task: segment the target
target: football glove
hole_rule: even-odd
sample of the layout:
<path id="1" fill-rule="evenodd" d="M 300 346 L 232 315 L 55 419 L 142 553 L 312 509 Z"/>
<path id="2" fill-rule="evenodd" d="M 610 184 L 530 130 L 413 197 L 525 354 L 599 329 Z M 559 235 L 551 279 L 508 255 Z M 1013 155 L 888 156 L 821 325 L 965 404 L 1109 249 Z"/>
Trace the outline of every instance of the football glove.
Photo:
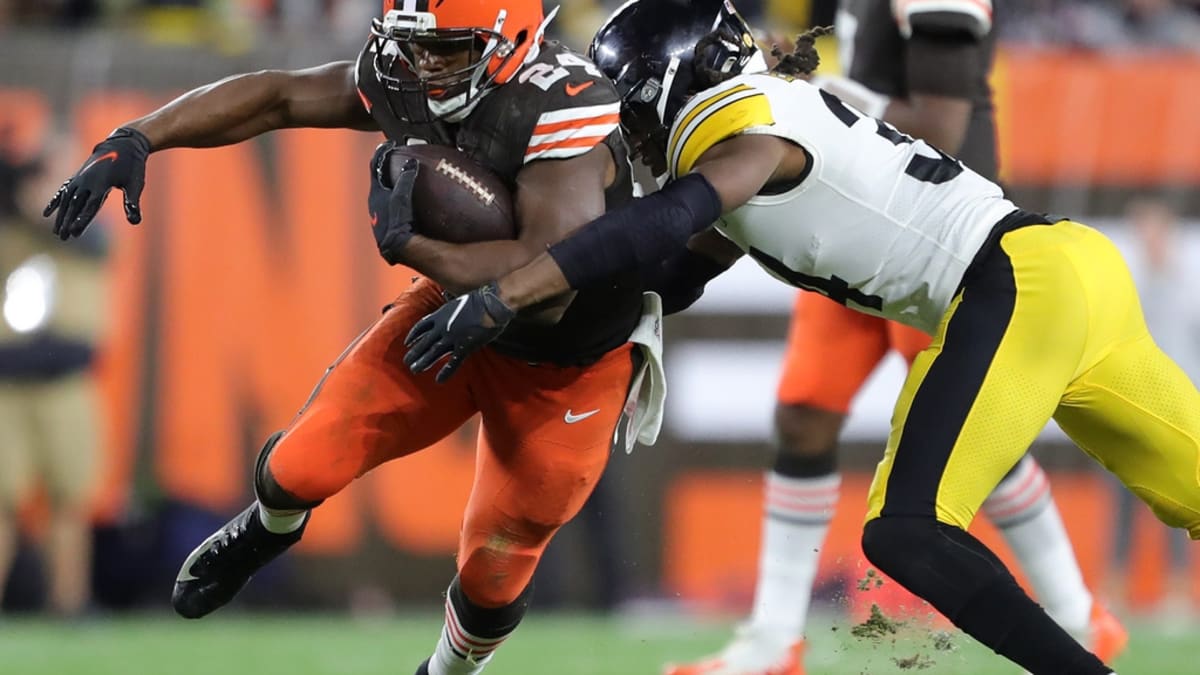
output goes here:
<path id="1" fill-rule="evenodd" d="M 123 127 L 117 129 L 108 137 L 95 146 L 92 154 L 78 171 L 63 183 L 44 209 L 43 216 L 48 217 L 57 212 L 53 233 L 63 240 L 81 235 L 92 221 L 103 204 L 110 190 L 115 187 L 123 190 L 125 215 L 130 224 L 141 223 L 140 199 L 144 186 L 146 161 L 151 149 L 149 139 L 138 130 Z"/>
<path id="2" fill-rule="evenodd" d="M 368 199 L 368 206 L 374 238 L 381 256 L 391 265 L 399 264 L 404 247 L 414 234 L 413 225 L 412 195 L 419 167 L 417 160 L 413 158 L 407 160 L 393 180 L 390 174 L 389 163 L 391 152 L 398 146 L 390 141 L 377 147 L 371 162 L 371 183 Z"/>
<path id="3" fill-rule="evenodd" d="M 425 372 L 448 353 L 451 357 L 436 375 L 436 382 L 445 382 L 458 369 L 465 358 L 499 336 L 517 313 L 499 298 L 497 285 L 495 281 L 451 300 L 416 323 L 406 337 L 405 344 L 409 349 L 403 360 L 413 373 Z"/>

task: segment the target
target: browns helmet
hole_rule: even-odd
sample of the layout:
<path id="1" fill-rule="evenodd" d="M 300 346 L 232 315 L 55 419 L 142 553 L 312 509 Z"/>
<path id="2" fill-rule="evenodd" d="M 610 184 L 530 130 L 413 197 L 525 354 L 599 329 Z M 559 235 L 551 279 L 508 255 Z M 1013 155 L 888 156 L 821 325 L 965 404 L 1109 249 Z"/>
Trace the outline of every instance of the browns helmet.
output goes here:
<path id="1" fill-rule="evenodd" d="M 410 122 L 461 121 L 489 89 L 509 81 L 523 64 L 537 56 L 545 27 L 553 16 L 544 17 L 540 0 L 384 0 L 382 18 L 372 20 L 372 38 L 366 49 L 371 50 L 375 73 L 387 93 L 388 104 L 398 117 Z M 450 71 L 422 77 L 414 48 L 437 55 L 469 53 L 467 65 Z"/>

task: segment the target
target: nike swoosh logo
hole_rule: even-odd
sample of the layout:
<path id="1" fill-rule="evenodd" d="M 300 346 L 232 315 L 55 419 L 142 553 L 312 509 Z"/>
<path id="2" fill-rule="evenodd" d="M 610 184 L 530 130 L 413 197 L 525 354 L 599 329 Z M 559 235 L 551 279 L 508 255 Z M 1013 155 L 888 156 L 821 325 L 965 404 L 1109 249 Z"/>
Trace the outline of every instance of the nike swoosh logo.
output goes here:
<path id="1" fill-rule="evenodd" d="M 573 414 L 569 408 L 564 417 L 565 424 L 573 424 L 588 418 L 598 413 L 600 409 L 596 409 L 578 414 Z"/>
<path id="2" fill-rule="evenodd" d="M 446 330 L 449 330 L 463 309 L 468 298 L 468 295 L 462 295 L 457 300 L 457 304 L 446 324 Z"/>
<path id="3" fill-rule="evenodd" d="M 578 85 L 573 85 L 569 84 L 565 85 L 565 91 L 567 95 L 571 97 L 575 96 L 586 89 L 595 84 L 595 80 L 582 83 Z"/>
<path id="4" fill-rule="evenodd" d="M 377 225 L 377 214 L 371 212 L 370 217 L 371 226 L 374 227 Z"/>
<path id="5" fill-rule="evenodd" d="M 97 163 L 107 160 L 111 160 L 115 161 L 118 157 L 118 152 L 112 151 L 98 157 L 91 162 L 90 162 L 81 169 L 79 173 L 83 173 Z"/>

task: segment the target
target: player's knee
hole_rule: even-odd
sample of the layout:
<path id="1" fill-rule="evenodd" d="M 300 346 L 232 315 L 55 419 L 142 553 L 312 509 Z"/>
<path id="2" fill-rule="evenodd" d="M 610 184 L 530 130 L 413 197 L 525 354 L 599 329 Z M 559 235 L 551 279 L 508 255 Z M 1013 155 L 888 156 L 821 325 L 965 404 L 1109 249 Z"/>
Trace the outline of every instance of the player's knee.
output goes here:
<path id="1" fill-rule="evenodd" d="M 260 503 L 268 509 L 287 510 L 306 510 L 314 508 L 324 500 L 303 499 L 281 486 L 272 473 L 270 466 L 271 453 L 282 436 L 284 432 L 280 431 L 270 436 L 260 451 L 256 464 L 254 482 L 256 496 Z"/>
<path id="2" fill-rule="evenodd" d="M 777 406 L 775 416 L 775 431 L 776 459 L 774 470 L 781 475 L 800 478 L 826 475 L 835 471 L 837 442 L 844 416 L 838 413 L 809 406 L 782 403 Z"/>
<path id="3" fill-rule="evenodd" d="M 906 517 L 888 516 L 876 518 L 868 522 L 864 528 L 861 544 L 863 552 L 869 561 L 880 570 L 902 582 L 909 567 L 914 565 L 921 566 L 921 555 L 938 549 L 938 523 L 934 517 Z"/>
<path id="4" fill-rule="evenodd" d="M 483 638 L 504 636 L 511 632 L 520 623 L 528 608 L 532 594 L 533 584 L 529 583 L 518 593 L 516 597 L 501 604 L 486 603 L 466 588 L 461 573 L 452 582 L 447 594 L 449 600 L 459 621 L 468 633 Z"/>
<path id="5" fill-rule="evenodd" d="M 530 583 L 541 553 L 540 549 L 531 551 L 504 541 L 499 536 L 490 538 L 485 544 L 469 547 L 460 563 L 459 580 L 463 593 L 475 605 L 485 608 L 498 608 L 508 606 L 522 597 Z"/>

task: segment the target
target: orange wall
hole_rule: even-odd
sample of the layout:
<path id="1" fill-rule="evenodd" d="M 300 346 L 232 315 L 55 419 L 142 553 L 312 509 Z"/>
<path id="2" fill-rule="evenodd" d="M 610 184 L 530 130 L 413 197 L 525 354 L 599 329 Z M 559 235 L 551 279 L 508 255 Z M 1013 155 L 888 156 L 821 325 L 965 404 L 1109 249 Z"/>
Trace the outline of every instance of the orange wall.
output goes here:
<path id="1" fill-rule="evenodd" d="M 1102 184 L 1127 186 L 1200 182 L 1200 85 L 1200 56 L 1121 52 L 1117 54 L 1062 52 L 1009 47 L 998 60 L 993 80 L 996 88 L 1002 176 L 1012 183 L 1035 185 L 1067 184 L 1072 185 Z"/>

